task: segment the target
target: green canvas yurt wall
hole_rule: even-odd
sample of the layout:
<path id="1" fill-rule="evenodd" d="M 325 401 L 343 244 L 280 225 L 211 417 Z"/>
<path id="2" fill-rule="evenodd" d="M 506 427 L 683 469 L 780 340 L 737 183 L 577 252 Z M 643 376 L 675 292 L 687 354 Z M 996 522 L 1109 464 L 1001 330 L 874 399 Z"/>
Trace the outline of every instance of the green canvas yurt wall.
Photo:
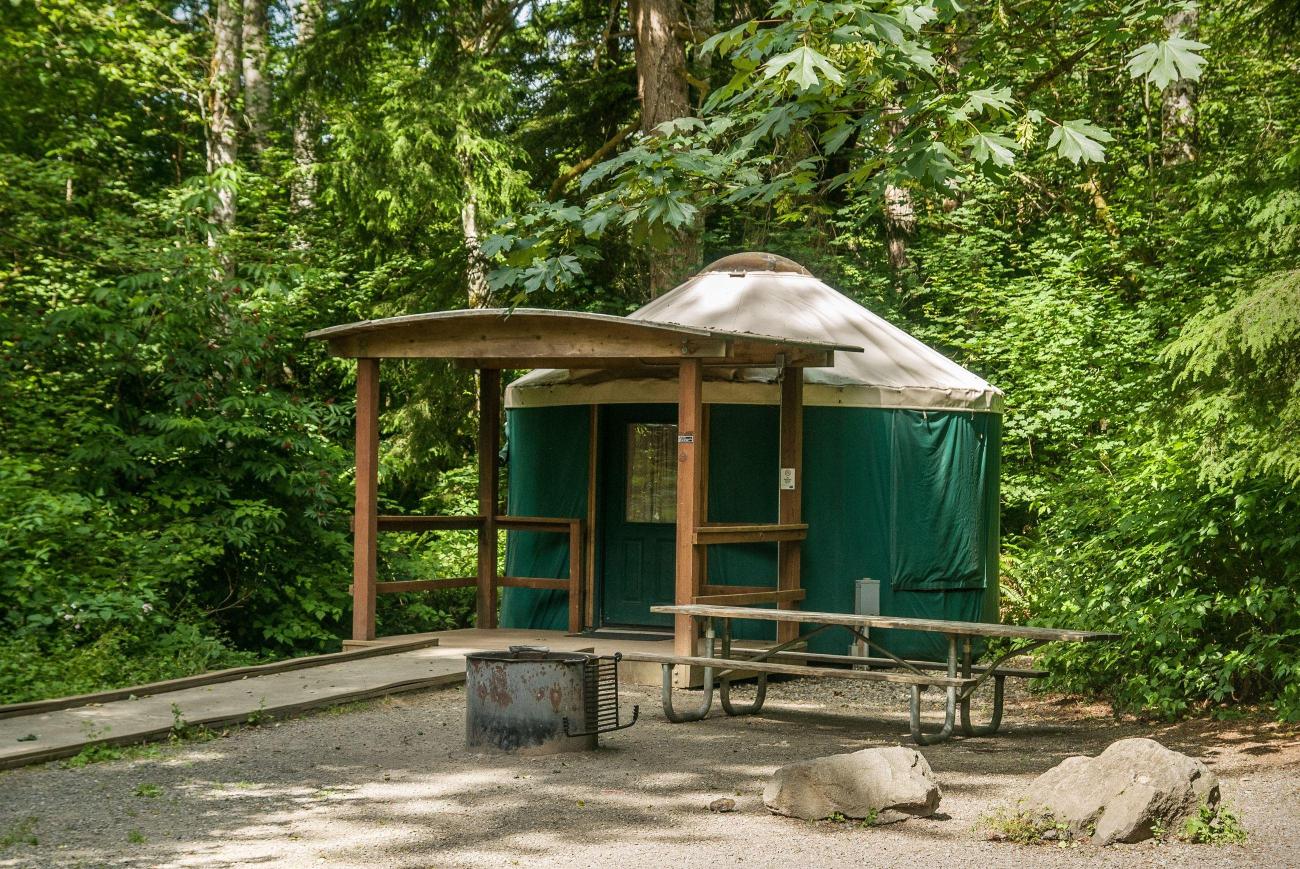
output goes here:
<path id="1" fill-rule="evenodd" d="M 880 581 L 883 614 L 978 621 L 997 619 L 998 497 L 1000 414 L 987 412 L 859 407 L 805 407 L 803 513 L 809 529 L 802 556 L 803 610 L 853 612 L 855 580 L 871 577 Z M 513 408 L 507 414 L 509 511 L 514 515 L 586 516 L 590 405 Z M 770 522 L 776 520 L 778 488 L 778 408 L 768 405 L 711 404 L 709 521 Z M 708 573 L 710 584 L 776 584 L 775 544 L 710 547 Z M 507 546 L 507 574 L 519 576 L 559 577 L 567 575 L 567 544 L 557 535 L 512 533 Z M 503 592 L 501 626 L 561 630 L 567 626 L 567 599 L 563 593 L 511 588 Z M 901 656 L 938 659 L 947 652 L 940 637 L 912 632 L 880 631 L 872 635 Z M 818 651 L 843 652 L 850 637 L 845 632 L 827 632 L 812 643 Z M 758 637 L 771 626 L 752 622 L 737 633 Z"/>

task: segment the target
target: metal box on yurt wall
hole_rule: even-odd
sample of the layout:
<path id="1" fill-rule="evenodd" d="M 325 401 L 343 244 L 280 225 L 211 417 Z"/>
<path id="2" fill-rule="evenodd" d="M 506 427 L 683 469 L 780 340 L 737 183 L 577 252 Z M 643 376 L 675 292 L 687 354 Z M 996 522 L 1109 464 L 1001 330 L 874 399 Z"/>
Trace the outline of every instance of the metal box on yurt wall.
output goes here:
<path id="1" fill-rule="evenodd" d="M 854 613 L 858 615 L 881 615 L 880 598 L 880 581 L 868 578 L 856 580 L 854 599 Z M 856 637 L 850 645 L 850 654 L 865 657 L 870 654 L 870 650 L 866 643 Z M 860 629 L 863 635 L 869 636 L 871 630 L 865 626 Z"/>
<path id="2" fill-rule="evenodd" d="M 626 728 L 635 722 L 639 710 L 634 707 L 632 719 L 626 723 L 619 722 L 617 694 L 617 665 L 621 655 L 605 658 L 581 652 L 552 652 L 546 647 L 513 646 L 508 650 L 467 654 L 466 688 L 467 692 L 466 747 L 471 750 L 527 754 L 545 754 L 596 749 L 600 733 Z"/>

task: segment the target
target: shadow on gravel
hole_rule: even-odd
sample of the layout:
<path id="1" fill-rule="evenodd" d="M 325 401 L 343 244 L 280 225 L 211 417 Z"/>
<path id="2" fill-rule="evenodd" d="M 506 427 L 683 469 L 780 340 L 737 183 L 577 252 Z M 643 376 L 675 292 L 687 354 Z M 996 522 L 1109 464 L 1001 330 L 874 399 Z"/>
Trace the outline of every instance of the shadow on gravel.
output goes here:
<path id="1" fill-rule="evenodd" d="M 675 725 L 664 722 L 654 692 L 630 689 L 627 701 L 642 703 L 642 723 L 607 738 L 601 751 L 533 758 L 471 754 L 463 749 L 463 691 L 448 689 L 400 698 L 342 715 L 323 714 L 239 733 L 198 747 L 171 749 L 161 758 L 68 770 L 52 768 L 8 776 L 0 827 L 24 816 L 36 815 L 40 845 L 0 849 L 0 865 L 41 866 L 78 864 L 160 866 L 310 865 L 321 857 L 339 865 L 430 866 L 553 859 L 567 849 L 599 847 L 615 865 L 621 849 L 653 843 L 669 846 L 698 845 L 710 800 L 730 796 L 748 813 L 764 813 L 758 797 L 773 768 L 791 761 L 878 745 L 908 744 L 905 708 L 895 695 L 867 699 L 825 694 L 820 703 L 776 685 L 764 715 Z M 1270 752 L 1278 737 L 1257 727 L 1190 724 L 1155 728 L 1104 716 L 1062 716 L 1048 722 L 1043 703 L 1009 706 L 1005 732 L 995 737 L 954 741 L 922 750 L 939 777 L 947 798 L 1000 799 L 1016 777 L 1032 778 L 1071 754 L 1096 754 L 1117 738 L 1149 734 L 1176 749 L 1199 755 L 1229 747 Z M 947 840 L 976 840 L 969 818 L 892 824 L 887 835 Z M 92 831 L 56 825 L 54 815 L 66 817 L 79 798 L 103 801 L 104 822 Z M 799 836 L 822 828 L 773 818 Z"/>

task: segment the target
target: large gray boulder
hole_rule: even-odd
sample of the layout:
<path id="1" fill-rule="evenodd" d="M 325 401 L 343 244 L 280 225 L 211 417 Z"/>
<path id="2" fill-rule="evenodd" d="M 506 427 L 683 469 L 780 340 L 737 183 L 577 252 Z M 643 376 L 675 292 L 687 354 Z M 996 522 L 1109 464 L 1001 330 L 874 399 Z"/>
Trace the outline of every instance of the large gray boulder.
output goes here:
<path id="1" fill-rule="evenodd" d="M 1218 778 L 1201 761 L 1169 749 L 1151 739 L 1134 738 L 1115 741 L 1097 757 L 1071 756 L 1033 781 L 1023 802 L 1030 807 L 1048 811 L 1056 821 L 1068 824 L 1075 835 L 1091 835 L 1096 844 L 1129 843 L 1150 839 L 1156 826 L 1172 832 L 1179 830 L 1187 817 L 1197 812 L 1201 804 L 1216 806 L 1219 800 Z"/>
<path id="2" fill-rule="evenodd" d="M 810 820 L 824 819 L 838 813 L 847 818 L 873 818 L 877 824 L 903 820 L 910 816 L 926 817 L 935 813 L 942 796 L 927 759 L 913 749 L 899 746 L 869 749 L 793 763 L 777 770 L 764 789 L 763 802 L 773 813 Z"/>

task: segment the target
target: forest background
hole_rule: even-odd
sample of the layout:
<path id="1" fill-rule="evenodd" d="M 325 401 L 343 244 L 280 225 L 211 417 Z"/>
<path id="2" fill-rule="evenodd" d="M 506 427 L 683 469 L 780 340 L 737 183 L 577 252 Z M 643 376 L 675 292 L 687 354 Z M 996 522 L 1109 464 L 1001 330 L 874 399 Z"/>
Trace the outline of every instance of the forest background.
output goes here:
<path id="1" fill-rule="evenodd" d="M 1124 643 L 1053 655 L 1054 687 L 1102 693 L 1123 709 L 1167 715 L 1259 704 L 1281 719 L 1300 720 L 1300 72 L 1295 41 L 1300 9 L 1287 0 L 1246 0 L 1203 6 L 1141 0 L 862 0 L 207 0 L 10 0 L 0 11 L 0 703 L 128 684 L 270 657 L 336 649 L 349 615 L 352 367 L 302 337 L 310 329 L 374 316 L 515 302 L 624 314 L 717 256 L 750 248 L 782 253 L 1005 390 L 1003 597 L 1008 618 L 1124 632 Z M 385 377 L 381 490 L 385 512 L 471 512 L 474 400 L 468 372 L 435 364 L 389 364 Z M 384 577 L 464 575 L 473 542 L 447 534 L 383 536 Z M 390 634 L 467 624 L 469 598 L 446 592 L 384 597 L 379 630 Z"/>

